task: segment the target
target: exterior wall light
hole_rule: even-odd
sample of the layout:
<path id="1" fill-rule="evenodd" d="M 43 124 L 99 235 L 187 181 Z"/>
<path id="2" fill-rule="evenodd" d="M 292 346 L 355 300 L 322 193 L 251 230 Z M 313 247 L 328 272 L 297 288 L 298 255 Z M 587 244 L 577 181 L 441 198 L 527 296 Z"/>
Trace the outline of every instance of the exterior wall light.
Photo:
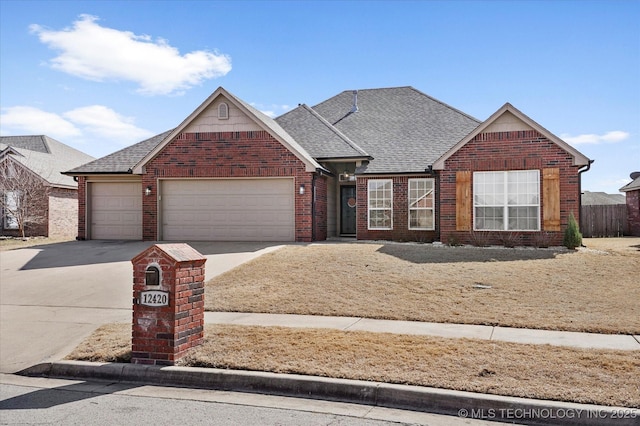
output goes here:
<path id="1" fill-rule="evenodd" d="M 301 184 L 299 188 L 299 194 L 302 195 L 305 193 L 305 185 L 303 184 Z"/>
<path id="2" fill-rule="evenodd" d="M 152 192 L 152 188 L 153 187 L 149 186 L 145 189 L 145 194 L 146 196 L 150 196 Z"/>

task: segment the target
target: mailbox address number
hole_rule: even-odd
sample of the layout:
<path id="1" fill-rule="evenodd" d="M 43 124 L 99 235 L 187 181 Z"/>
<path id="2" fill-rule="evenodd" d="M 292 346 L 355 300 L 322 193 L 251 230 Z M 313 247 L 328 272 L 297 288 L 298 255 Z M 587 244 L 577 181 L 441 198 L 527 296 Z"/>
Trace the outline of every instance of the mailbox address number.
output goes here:
<path id="1" fill-rule="evenodd" d="M 140 294 L 140 304 L 143 305 L 155 307 L 160 306 L 168 306 L 169 302 L 169 293 L 161 291 L 142 291 Z"/>

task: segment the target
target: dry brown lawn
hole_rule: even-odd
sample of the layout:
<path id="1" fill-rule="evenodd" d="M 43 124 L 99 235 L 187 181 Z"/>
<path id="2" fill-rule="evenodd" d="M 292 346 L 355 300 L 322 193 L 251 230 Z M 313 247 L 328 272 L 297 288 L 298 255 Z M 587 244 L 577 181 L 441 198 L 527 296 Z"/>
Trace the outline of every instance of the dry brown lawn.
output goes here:
<path id="1" fill-rule="evenodd" d="M 205 330 L 205 343 L 192 351 L 180 361 L 181 365 L 205 367 L 279 372 L 417 385 L 503 395 L 640 408 L 640 351 L 585 350 L 539 345 L 528 345 L 500 342 L 363 332 L 350 332 L 331 330 L 223 325 L 206 325 Z M 103 327 L 71 354 L 68 359 L 127 362 L 130 358 L 131 324 L 118 324 Z"/>
<path id="2" fill-rule="evenodd" d="M 28 237 L 24 239 L 16 237 L 17 238 L 6 238 L 0 239 L 0 252 L 5 251 L 24 248 L 27 248 L 40 245 L 60 243 L 74 240 L 74 237 L 59 237 L 55 238 L 43 237 Z"/>
<path id="3" fill-rule="evenodd" d="M 559 249 L 529 249 L 432 246 L 428 244 L 364 243 L 315 244 L 286 246 L 221 275 L 206 284 L 205 304 L 207 310 L 367 317 L 372 318 L 491 325 L 559 330 L 640 334 L 640 238 L 609 238 L 605 239 L 584 239 L 585 248 L 574 251 Z"/>

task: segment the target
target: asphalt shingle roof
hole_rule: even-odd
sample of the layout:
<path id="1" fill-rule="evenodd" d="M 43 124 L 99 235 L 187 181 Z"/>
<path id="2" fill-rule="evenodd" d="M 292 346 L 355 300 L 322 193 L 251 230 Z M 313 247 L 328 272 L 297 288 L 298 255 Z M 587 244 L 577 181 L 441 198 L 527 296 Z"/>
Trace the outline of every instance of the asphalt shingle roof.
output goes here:
<path id="1" fill-rule="evenodd" d="M 371 162 L 364 162 L 357 173 L 402 173 L 423 172 L 448 150 L 477 127 L 480 121 L 411 87 L 358 90 L 357 95 L 358 112 L 353 112 L 354 95 L 352 90 L 345 91 L 313 107 L 304 104 L 273 120 L 243 101 L 238 100 L 292 146 L 316 159 L 370 158 Z M 68 171 L 69 175 L 101 173 L 127 173 L 165 139 L 172 131 L 167 131 L 132 146 Z"/>
<path id="2" fill-rule="evenodd" d="M 315 159 L 330 158 L 349 158 L 354 157 L 358 158 L 369 157 L 368 154 L 328 122 L 314 110 L 306 105 L 302 104 L 293 110 L 275 119 L 296 141 L 304 141 L 305 148 Z"/>
<path id="3" fill-rule="evenodd" d="M 19 155 L 12 155 L 13 159 L 19 162 L 54 186 L 74 188 L 78 186 L 72 176 L 66 176 L 61 173 L 69 169 L 93 160 L 93 157 L 45 135 L 33 135 L 29 136 L 0 136 L 0 153 L 10 148 Z"/>
<path id="4" fill-rule="evenodd" d="M 354 143 L 373 157 L 372 161 L 358 169 L 357 173 L 389 173 L 422 172 L 449 149 L 478 126 L 480 121 L 431 97 L 411 87 L 399 87 L 395 88 L 369 89 L 357 91 L 358 112 L 352 112 L 354 97 L 353 90 L 345 91 L 313 107 L 313 109 Z M 313 145 L 318 142 L 312 138 L 303 138 L 298 142 L 309 151 L 313 151 Z M 304 131 L 295 128 L 309 126 L 305 121 L 284 128 L 288 131 L 304 135 Z"/>
<path id="5" fill-rule="evenodd" d="M 131 173 L 132 168 L 144 157 L 158 145 L 170 134 L 172 130 L 160 134 L 93 161 L 64 172 L 71 175 L 88 174 L 113 173 Z"/>
<path id="6" fill-rule="evenodd" d="M 583 191 L 581 198 L 581 205 L 605 205 L 626 204 L 625 194 L 608 194 L 604 192 L 597 192 Z"/>
<path id="7" fill-rule="evenodd" d="M 631 191 L 638 190 L 640 189 L 640 177 L 636 177 L 636 178 L 621 188 L 620 187 L 620 191 L 625 192 Z"/>

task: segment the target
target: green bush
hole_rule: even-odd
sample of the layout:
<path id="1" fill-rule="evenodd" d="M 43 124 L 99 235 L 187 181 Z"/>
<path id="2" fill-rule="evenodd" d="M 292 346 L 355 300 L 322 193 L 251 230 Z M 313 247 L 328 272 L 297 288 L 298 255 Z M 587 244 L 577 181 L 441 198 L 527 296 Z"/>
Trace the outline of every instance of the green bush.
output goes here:
<path id="1" fill-rule="evenodd" d="M 567 228 L 565 230 L 563 242 L 563 245 L 570 249 L 574 249 L 582 245 L 582 235 L 579 230 L 578 224 L 572 212 L 571 212 L 569 216 Z"/>

